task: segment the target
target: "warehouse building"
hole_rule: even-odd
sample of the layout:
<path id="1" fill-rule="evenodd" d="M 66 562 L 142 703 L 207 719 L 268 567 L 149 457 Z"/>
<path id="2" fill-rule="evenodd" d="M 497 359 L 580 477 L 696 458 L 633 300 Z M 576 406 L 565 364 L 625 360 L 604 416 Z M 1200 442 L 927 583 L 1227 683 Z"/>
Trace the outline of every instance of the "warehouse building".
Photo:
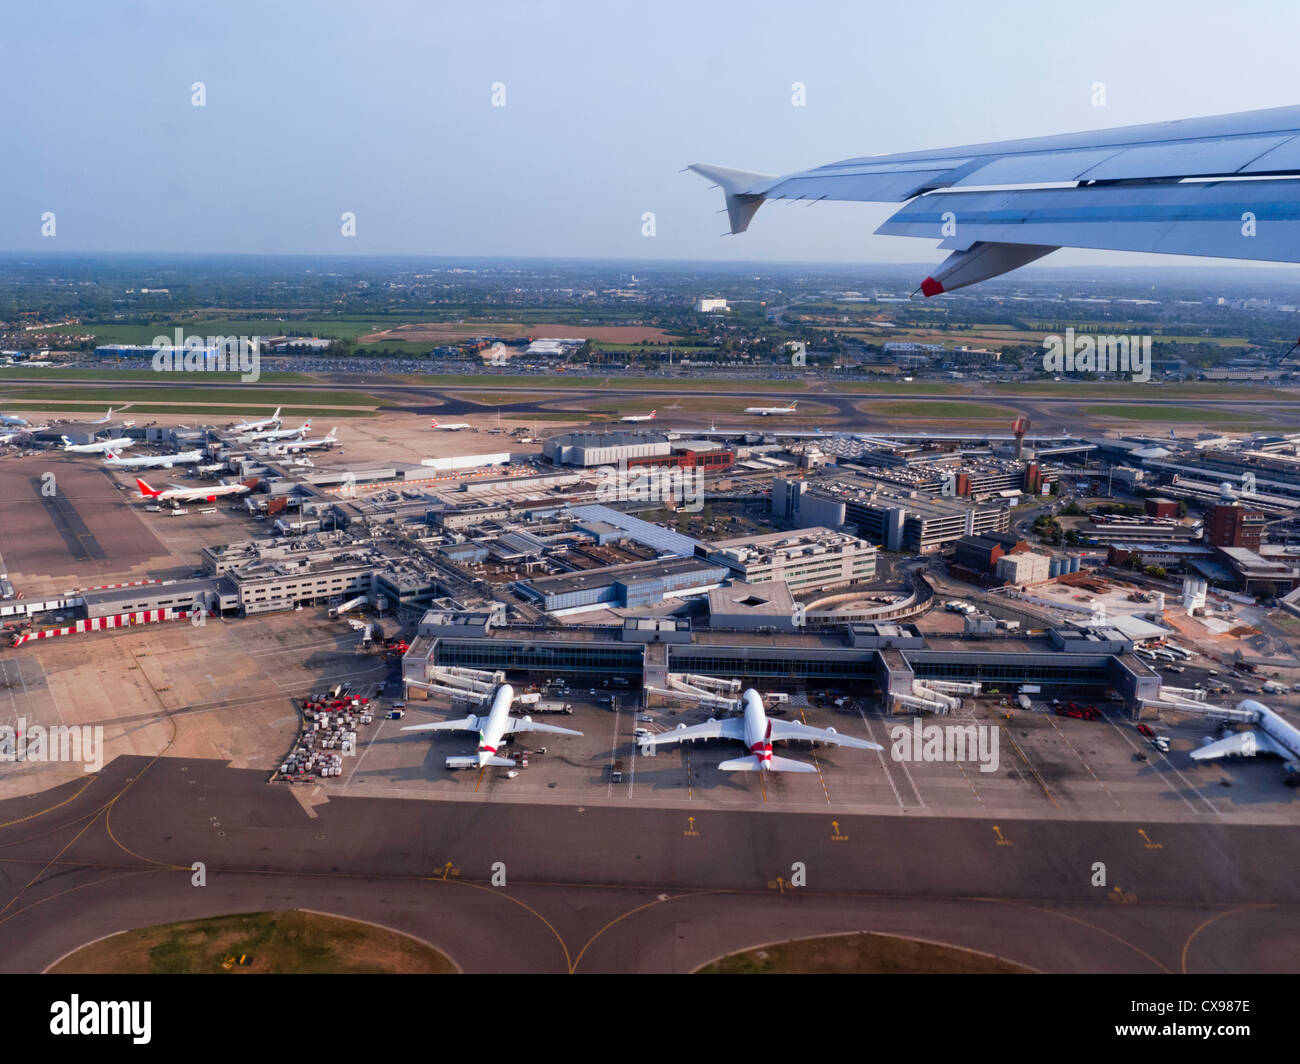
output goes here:
<path id="1" fill-rule="evenodd" d="M 983 573 L 989 573 L 993 571 L 999 559 L 1007 554 L 1024 552 L 1030 549 L 1029 544 L 1010 533 L 988 533 L 990 534 L 963 536 L 954 543 L 954 562 L 968 570 Z"/>
<path id="2" fill-rule="evenodd" d="M 802 528 L 814 523 L 827 528 L 849 527 L 870 543 L 889 550 L 920 554 L 937 551 L 965 536 L 1007 531 L 1010 526 L 1009 509 L 1004 503 L 978 503 L 963 498 L 935 496 L 874 481 L 868 487 L 856 482 L 833 482 L 795 489 L 793 481 L 775 481 L 772 494 L 774 510 L 784 516 L 796 506 L 795 523 Z"/>
<path id="3" fill-rule="evenodd" d="M 555 465 L 573 465 L 585 467 L 614 466 L 636 459 L 667 457 L 672 453 L 672 446 L 666 434 L 657 432 L 610 432 L 606 433 L 576 433 L 560 435 L 548 438 L 543 445 L 542 454 Z"/>
<path id="4" fill-rule="evenodd" d="M 1051 560 L 1048 555 L 1027 551 L 1005 555 L 997 560 L 995 570 L 997 577 L 1005 584 L 1024 585 L 1046 581 L 1049 577 Z"/>

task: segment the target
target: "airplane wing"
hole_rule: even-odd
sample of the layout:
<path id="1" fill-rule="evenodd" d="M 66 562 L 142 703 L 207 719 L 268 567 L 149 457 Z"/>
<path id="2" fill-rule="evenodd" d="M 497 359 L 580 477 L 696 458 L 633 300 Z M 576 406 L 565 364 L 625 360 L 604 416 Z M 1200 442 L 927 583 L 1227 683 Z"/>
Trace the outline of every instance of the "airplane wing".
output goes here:
<path id="1" fill-rule="evenodd" d="M 479 731 L 478 717 L 471 715 L 464 718 L 443 721 L 425 724 L 404 726 L 399 730 L 406 731 L 439 731 L 443 730 L 472 731 Z"/>
<path id="2" fill-rule="evenodd" d="M 772 176 L 701 164 L 689 167 L 723 188 L 732 233 L 742 233 L 767 199 L 909 202 L 877 229 L 877 233 L 935 239 L 954 254 L 921 287 L 928 297 L 1013 270 L 1062 246 L 1289 262 L 1300 261 L 1300 107 L 1292 106 L 1235 114 L 918 152 L 849 159 L 785 176 Z M 1069 185 L 1063 188 L 1027 188 L 1046 184 Z"/>
<path id="3" fill-rule="evenodd" d="M 505 734 L 510 734 L 524 732 L 543 732 L 579 736 L 583 734 L 579 731 L 542 723 L 524 718 L 510 718 Z"/>
<path id="4" fill-rule="evenodd" d="M 1270 753 L 1289 759 L 1291 755 L 1277 744 L 1264 732 L 1254 729 L 1240 732 L 1192 751 L 1190 756 L 1195 760 L 1208 760 L 1230 755 L 1251 756 L 1263 753 Z"/>
<path id="5" fill-rule="evenodd" d="M 639 740 L 639 745 L 651 747 L 686 740 L 718 738 L 726 738 L 744 741 L 744 722 L 740 717 L 723 720 L 711 720 L 691 726 L 681 726 L 670 731 L 644 737 Z"/>
<path id="6" fill-rule="evenodd" d="M 881 750 L 882 746 L 870 741 L 840 734 L 832 729 L 823 729 L 796 722 L 771 720 L 770 737 L 772 741 L 795 739 L 839 745 L 858 749 Z"/>

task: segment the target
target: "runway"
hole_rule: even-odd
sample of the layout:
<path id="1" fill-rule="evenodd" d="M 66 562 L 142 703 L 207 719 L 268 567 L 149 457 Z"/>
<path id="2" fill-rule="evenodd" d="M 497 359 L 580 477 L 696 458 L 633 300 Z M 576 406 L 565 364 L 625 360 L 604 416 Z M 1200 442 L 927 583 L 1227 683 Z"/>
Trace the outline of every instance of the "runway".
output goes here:
<path id="1" fill-rule="evenodd" d="M 92 779 L 0 805 L 0 971 L 37 972 L 86 941 L 127 928 L 230 912 L 297 906 L 366 919 L 415 935 L 442 949 L 466 972 L 686 972 L 726 952 L 793 937 L 859 929 L 909 935 L 988 952 L 1046 972 L 1294 971 L 1300 938 L 1297 833 L 1290 827 L 1035 821 L 994 824 L 984 820 L 707 811 L 696 812 L 607 806 L 535 805 L 333 797 L 308 811 L 287 787 L 266 785 L 264 773 L 226 768 L 214 761 L 123 757 Z M 194 861 L 206 866 L 206 886 L 192 886 Z"/>

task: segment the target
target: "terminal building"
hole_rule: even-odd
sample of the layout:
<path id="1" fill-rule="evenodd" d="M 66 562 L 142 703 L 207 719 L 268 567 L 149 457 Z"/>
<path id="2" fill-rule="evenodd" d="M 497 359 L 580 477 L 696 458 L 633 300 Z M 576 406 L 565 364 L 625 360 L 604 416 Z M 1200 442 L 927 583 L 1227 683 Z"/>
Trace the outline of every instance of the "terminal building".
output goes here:
<path id="1" fill-rule="evenodd" d="M 610 608 L 632 608 L 657 605 L 668 599 L 703 594 L 728 579 L 729 571 L 725 565 L 698 558 L 669 558 L 625 565 L 615 565 L 592 570 L 515 581 L 510 587 L 549 613 L 559 616 Z"/>
<path id="2" fill-rule="evenodd" d="M 429 683 L 434 667 L 454 666 L 496 671 L 530 682 L 560 677 L 624 676 L 632 686 L 666 688 L 669 673 L 707 675 L 758 685 L 842 687 L 894 704 L 894 698 L 911 696 L 914 680 L 974 681 L 1011 692 L 1020 685 L 1033 685 L 1046 693 L 1087 691 L 1097 699 L 1114 690 L 1136 717 L 1143 703 L 1160 698 L 1161 678 L 1133 653 L 1133 641 L 1111 628 L 1053 629 L 1044 637 L 978 639 L 922 637 L 914 627 L 901 624 L 846 624 L 786 631 L 697 628 L 682 618 L 627 619 L 621 626 L 516 627 L 486 614 L 430 613 L 420 623 L 419 636 L 403 660 L 404 679 Z"/>

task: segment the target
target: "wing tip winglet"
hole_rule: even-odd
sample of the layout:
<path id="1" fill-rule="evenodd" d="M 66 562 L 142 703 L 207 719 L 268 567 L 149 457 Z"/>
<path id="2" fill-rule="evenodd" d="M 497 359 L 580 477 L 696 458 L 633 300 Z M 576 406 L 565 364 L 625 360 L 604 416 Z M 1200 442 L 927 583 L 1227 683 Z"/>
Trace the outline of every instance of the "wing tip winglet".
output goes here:
<path id="1" fill-rule="evenodd" d="M 731 236 L 745 231 L 757 210 L 764 201 L 764 192 L 754 190 L 772 179 L 773 175 L 706 164 L 689 164 L 687 169 L 697 173 L 723 189 L 726 208 L 730 223 Z"/>

